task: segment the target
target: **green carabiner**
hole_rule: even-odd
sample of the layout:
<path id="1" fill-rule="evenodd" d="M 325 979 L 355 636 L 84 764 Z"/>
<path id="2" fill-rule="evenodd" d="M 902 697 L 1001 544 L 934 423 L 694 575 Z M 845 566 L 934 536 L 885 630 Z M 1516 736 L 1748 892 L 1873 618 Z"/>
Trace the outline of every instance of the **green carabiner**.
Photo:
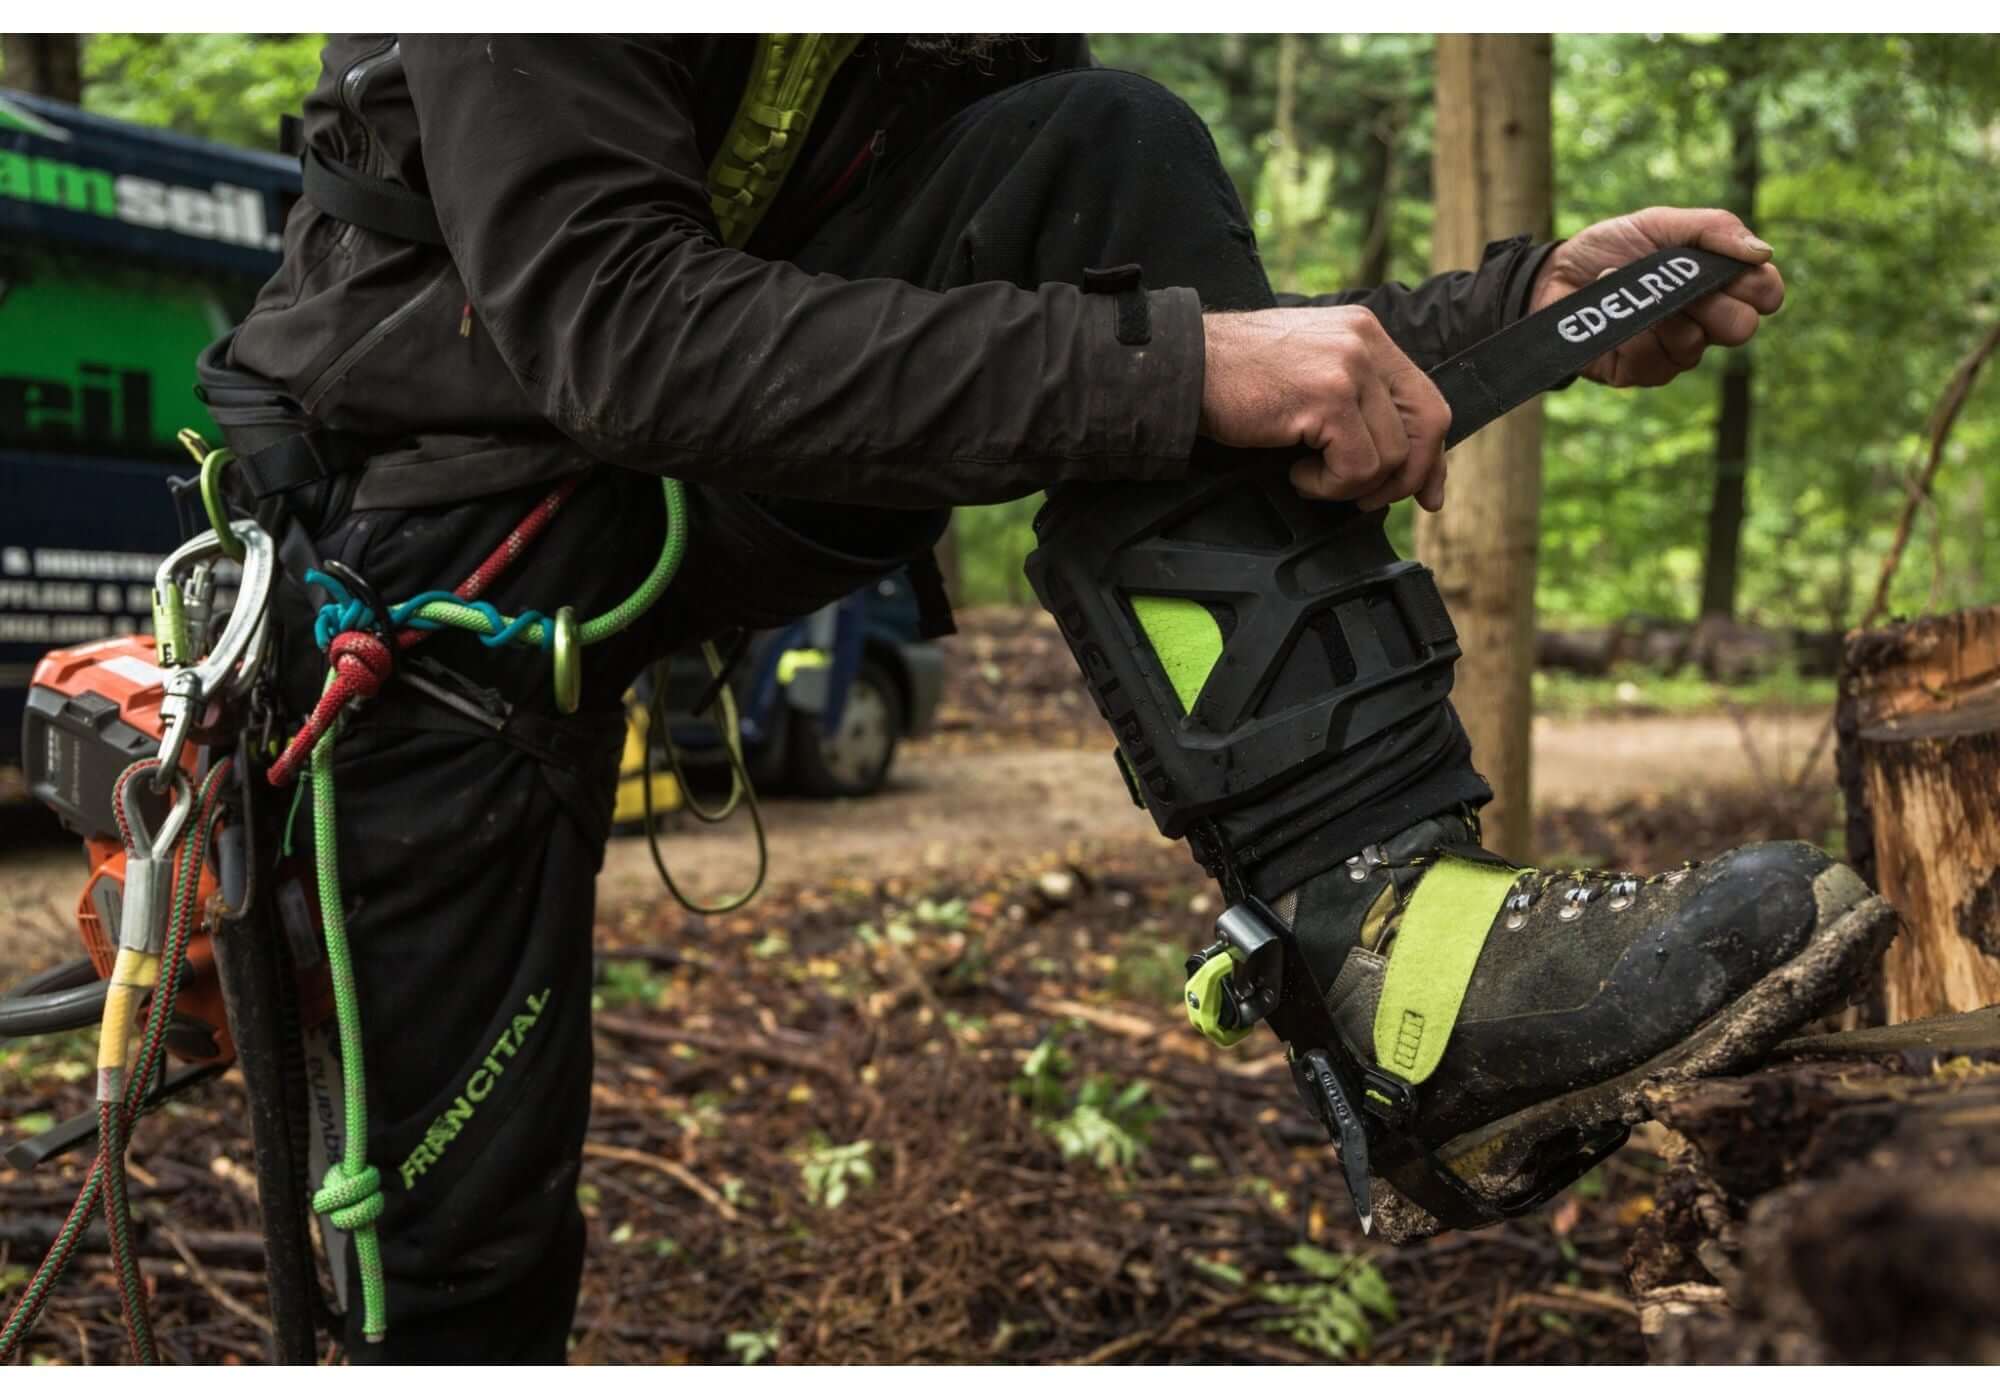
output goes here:
<path id="1" fill-rule="evenodd" d="M 222 470 L 236 458 L 227 447 L 211 449 L 204 438 L 193 429 L 181 429 L 176 438 L 200 464 L 200 488 L 204 509 L 223 555 L 240 564 L 246 557 L 246 547 L 231 527 L 223 497 Z"/>
<path id="2" fill-rule="evenodd" d="M 555 617 L 553 635 L 553 662 L 555 701 L 559 710 L 565 714 L 574 714 L 580 706 L 581 688 L 581 645 L 574 607 L 565 606 L 558 609 Z"/>

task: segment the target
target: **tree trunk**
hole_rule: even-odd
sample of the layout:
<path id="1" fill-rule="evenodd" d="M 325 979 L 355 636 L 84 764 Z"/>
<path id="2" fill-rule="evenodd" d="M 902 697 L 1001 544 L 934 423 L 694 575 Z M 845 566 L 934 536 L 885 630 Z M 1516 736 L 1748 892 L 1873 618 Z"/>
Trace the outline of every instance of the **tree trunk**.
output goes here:
<path id="1" fill-rule="evenodd" d="M 1666 1363 L 2000 1363 L 2000 1036 L 2000 1008 L 1894 1027 L 1803 1038 L 1779 1048 L 1771 1067 L 1737 1077 L 1648 1089 L 1646 1103 L 1668 1131 L 1649 1145 L 1669 1162 L 1638 1225 L 1626 1261 L 1652 1361 Z"/>
<path id="2" fill-rule="evenodd" d="M 1485 813 L 1488 845 L 1518 860 L 1531 856 L 1530 722 L 1541 467 L 1541 406 L 1534 400 L 1454 450 L 1446 510 L 1417 517 L 1417 553 L 1433 568 L 1456 623 L 1464 653 L 1453 696 L 1473 741 L 1476 764 L 1493 785 L 1497 798 Z M 1436 217 L 1432 265 L 1440 270 L 1473 266 L 1489 240 L 1526 231 L 1546 238 L 1552 222 L 1551 38 L 1546 35 L 1441 35 L 1437 45 Z"/>
<path id="3" fill-rule="evenodd" d="M 1848 807 L 1849 856 L 1904 916 L 1907 927 L 1884 957 L 1883 1010 L 1888 1022 L 2000 1004 L 2000 807 L 1992 798 L 2000 788 L 2000 608 L 1985 608 L 1852 635 L 1847 639 L 1837 725 L 1841 737 L 1840 772 Z"/>
<path id="4" fill-rule="evenodd" d="M 80 56 L 81 36 L 73 34 L 0 34 L 0 63 L 4 63 L 4 85 L 21 91 L 78 105 L 82 104 L 82 81 Z"/>
<path id="5" fill-rule="evenodd" d="M 1716 470 L 1708 526 L 1701 609 L 1703 619 L 1733 620 L 1736 609 L 1742 529 L 1745 516 L 1753 405 L 1752 357 L 1748 346 L 1731 351 L 1724 365 L 1716 440 Z M 1761 175 L 1755 57 L 1738 46 L 1729 67 L 1730 124 L 1733 152 L 1728 207 L 1754 229 L 1756 200 Z"/>
<path id="6" fill-rule="evenodd" d="M 1365 141 L 1365 186 L 1374 192 L 1358 276 L 1352 281 L 1356 287 L 1375 287 L 1388 282 L 1394 255 L 1394 217 L 1401 167 L 1401 144 L 1408 116 L 1400 102 L 1374 104 L 1372 120 L 1368 124 L 1369 139 Z"/>
<path id="7" fill-rule="evenodd" d="M 1303 169 L 1296 122 L 1296 102 L 1302 43 L 1298 34 L 1281 34 L 1277 54 L 1276 105 L 1273 139 L 1277 149 L 1272 200 L 1278 220 L 1277 257 L 1279 287 L 1290 288 L 1296 286 L 1300 239 L 1300 207 L 1303 182 Z"/>

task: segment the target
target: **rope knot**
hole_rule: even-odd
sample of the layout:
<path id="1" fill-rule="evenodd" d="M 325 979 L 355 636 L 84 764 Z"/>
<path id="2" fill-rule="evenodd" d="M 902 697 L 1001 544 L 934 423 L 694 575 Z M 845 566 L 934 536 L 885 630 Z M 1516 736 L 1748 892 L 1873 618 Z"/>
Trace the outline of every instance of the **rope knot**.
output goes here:
<path id="1" fill-rule="evenodd" d="M 358 699 L 376 696 L 393 671 L 393 655 L 382 638 L 370 632 L 344 631 L 334 637 L 327 649 L 328 659 L 334 670 L 347 681 L 351 694 Z"/>
<path id="2" fill-rule="evenodd" d="M 312 1196 L 311 1205 L 315 1213 L 326 1215 L 336 1228 L 352 1233 L 374 1223 L 385 1211 L 386 1201 L 380 1188 L 380 1172 L 372 1165 L 364 1166 L 359 1172 L 350 1174 L 342 1164 L 334 1163 L 327 1169 L 321 1188 Z"/>

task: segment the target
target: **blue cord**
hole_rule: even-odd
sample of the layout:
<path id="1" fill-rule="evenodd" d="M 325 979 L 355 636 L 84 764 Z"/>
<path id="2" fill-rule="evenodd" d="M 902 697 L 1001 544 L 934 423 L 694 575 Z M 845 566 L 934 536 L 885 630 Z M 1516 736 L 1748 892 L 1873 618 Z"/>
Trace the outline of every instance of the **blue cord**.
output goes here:
<path id="1" fill-rule="evenodd" d="M 530 608 L 509 622 L 491 602 L 464 599 L 453 593 L 433 589 L 389 608 L 389 622 L 392 627 L 436 631 L 448 624 L 416 615 L 428 604 L 441 602 L 467 608 L 479 614 L 492 630 L 474 633 L 487 648 L 514 643 L 533 626 L 548 622 L 546 615 Z M 305 573 L 305 583 L 322 588 L 334 599 L 320 608 L 315 621 L 315 639 L 322 652 L 329 648 L 334 637 L 342 631 L 371 629 L 376 623 L 372 610 L 355 598 L 340 581 L 313 568 Z M 553 626 L 544 626 L 539 647 L 545 651 L 553 649 Z"/>

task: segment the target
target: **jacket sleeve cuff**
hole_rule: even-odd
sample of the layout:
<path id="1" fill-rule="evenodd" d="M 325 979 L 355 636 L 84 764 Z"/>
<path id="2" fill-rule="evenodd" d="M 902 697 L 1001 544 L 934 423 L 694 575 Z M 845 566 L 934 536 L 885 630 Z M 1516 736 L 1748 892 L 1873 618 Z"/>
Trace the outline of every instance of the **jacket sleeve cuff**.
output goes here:
<path id="1" fill-rule="evenodd" d="M 1155 454 L 1184 467 L 1194 449 L 1205 385 L 1205 337 L 1202 306 L 1193 288 L 1170 288 L 1150 293 L 1153 339 L 1148 351 L 1157 358 L 1156 373 L 1159 413 L 1157 430 L 1161 437 Z"/>
<path id="2" fill-rule="evenodd" d="M 1099 479 L 1167 480 L 1186 475 L 1196 439 L 1205 374 L 1205 349 L 1201 303 L 1194 289 L 1180 287 L 1143 291 L 1145 339 L 1131 336 L 1133 307 L 1120 308 L 1118 296 L 1094 295 L 1092 338 L 1102 347 L 1098 352 L 1112 368 L 1100 411 L 1112 415 L 1098 430 L 1105 448 L 1090 476 Z"/>
<path id="3" fill-rule="evenodd" d="M 1510 253 L 1514 255 L 1514 265 L 1510 271 L 1503 304 L 1505 308 L 1503 324 L 1510 324 L 1530 314 L 1535 283 L 1549 255 L 1559 246 L 1560 240 L 1542 243 L 1533 243 L 1524 235 L 1511 240 L 1488 245 L 1486 257 Z"/>

